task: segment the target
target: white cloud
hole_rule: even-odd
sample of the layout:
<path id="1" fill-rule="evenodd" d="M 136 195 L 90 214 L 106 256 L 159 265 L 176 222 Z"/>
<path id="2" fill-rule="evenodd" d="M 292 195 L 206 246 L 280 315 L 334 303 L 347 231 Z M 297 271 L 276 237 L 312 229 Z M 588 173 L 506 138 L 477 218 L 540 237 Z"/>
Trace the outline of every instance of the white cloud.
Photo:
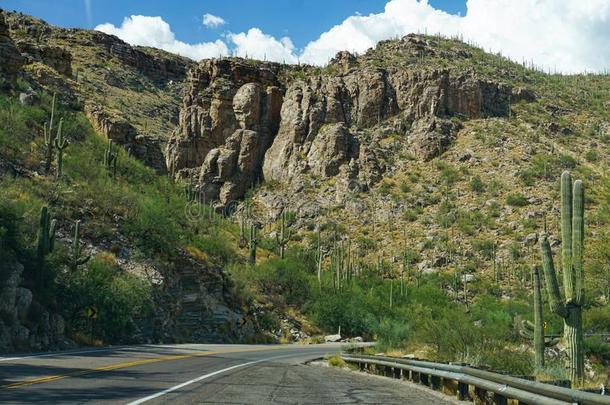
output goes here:
<path id="1" fill-rule="evenodd" d="M 234 52 L 236 56 L 265 60 L 290 63 L 296 63 L 298 59 L 295 55 L 295 48 L 290 38 L 284 37 L 278 40 L 271 36 L 263 33 L 259 28 L 252 28 L 246 33 L 241 33 L 237 34 L 231 33 L 226 36 L 235 45 Z"/>
<path id="2" fill-rule="evenodd" d="M 416 32 L 440 33 L 446 35 L 462 34 L 464 38 L 475 42 L 487 50 L 499 51 L 516 60 L 533 60 L 536 64 L 566 72 L 599 71 L 610 68 L 610 47 L 606 44 L 610 36 L 610 0 L 467 0 L 467 12 L 464 16 L 450 15 L 434 8 L 425 0 L 391 0 L 386 5 L 384 12 L 367 16 L 352 16 L 323 34 L 305 47 L 302 59 L 310 63 L 324 64 L 340 50 L 363 52 L 381 40 Z"/>
<path id="3" fill-rule="evenodd" d="M 168 24 L 159 17 L 133 16 L 125 19 L 120 29 L 108 23 L 97 27 L 103 31 L 114 34 L 133 44 L 154 46 L 198 59 L 233 53 L 238 55 L 280 62 L 293 63 L 299 61 L 320 65 L 326 64 L 337 52 L 343 50 L 363 52 L 382 40 L 398 37 L 415 32 L 440 33 L 444 35 L 461 34 L 464 39 L 477 43 L 486 50 L 499 51 L 517 61 L 530 60 L 539 65 L 565 72 L 601 71 L 610 69 L 610 0 L 467 0 L 467 13 L 462 16 L 448 14 L 431 6 L 427 0 L 388 0 L 383 12 L 366 16 L 357 14 L 336 25 L 305 46 L 304 50 L 297 50 L 289 37 L 277 39 L 254 27 L 245 32 L 226 34 L 226 41 L 231 43 L 231 51 L 222 40 L 199 44 L 188 44 L 176 40 Z"/>
<path id="4" fill-rule="evenodd" d="M 223 18 L 210 14 L 204 14 L 203 17 L 203 25 L 210 28 L 215 28 L 223 25 L 227 23 L 226 22 Z"/>
<path id="5" fill-rule="evenodd" d="M 217 57 L 221 55 L 225 56 L 229 54 L 229 50 L 226 44 L 220 40 L 209 42 L 190 44 L 177 40 L 169 25 L 160 17 L 153 17 L 137 15 L 133 15 L 124 19 L 120 27 L 117 27 L 109 23 L 98 25 L 95 29 L 118 37 L 130 44 L 135 45 L 155 47 L 197 60 Z"/>

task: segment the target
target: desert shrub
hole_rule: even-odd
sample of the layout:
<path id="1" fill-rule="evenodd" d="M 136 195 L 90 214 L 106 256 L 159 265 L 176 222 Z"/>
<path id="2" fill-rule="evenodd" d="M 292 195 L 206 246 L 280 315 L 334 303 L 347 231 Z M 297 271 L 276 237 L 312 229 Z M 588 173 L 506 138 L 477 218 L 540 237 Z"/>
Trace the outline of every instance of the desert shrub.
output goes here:
<path id="1" fill-rule="evenodd" d="M 515 194 L 509 194 L 506 199 L 506 203 L 511 206 L 517 207 L 521 207 L 526 206 L 529 204 L 526 197 L 521 194 L 517 193 L 513 193 Z"/>
<path id="2" fill-rule="evenodd" d="M 230 262 L 235 257 L 236 253 L 229 240 L 221 235 L 217 234 L 213 236 L 198 235 L 193 237 L 191 244 L 206 254 L 213 264 L 222 265 Z"/>
<path id="3" fill-rule="evenodd" d="M 348 291 L 340 291 L 330 294 L 321 294 L 311 303 L 310 310 L 313 319 L 317 326 L 326 331 L 335 333 L 340 326 L 343 333 L 352 336 L 372 337 L 376 326 L 375 316 L 367 310 L 367 305 L 364 297 L 360 294 L 354 294 Z"/>
<path id="4" fill-rule="evenodd" d="M 385 350 L 393 348 L 403 347 L 408 341 L 411 336 L 411 330 L 409 326 L 406 322 L 401 322 L 395 319 L 389 319 L 385 318 L 380 321 L 377 331 L 377 345 L 380 350 Z"/>
<path id="5" fill-rule="evenodd" d="M 66 319 L 70 319 L 73 331 L 89 332 L 89 323 L 85 316 L 85 308 L 90 305 L 95 306 L 99 312 L 98 318 L 95 322 L 93 333 L 101 338 L 107 343 L 112 343 L 128 341 L 130 336 L 135 330 L 136 320 L 146 318 L 151 312 L 151 286 L 147 281 L 138 276 L 122 271 L 117 265 L 113 257 L 109 254 L 100 254 L 92 259 L 90 263 L 83 269 L 74 274 L 67 274 L 64 279 L 59 294 L 61 303 L 60 307 Z"/>
<path id="6" fill-rule="evenodd" d="M 289 257 L 283 260 L 279 259 L 272 259 L 264 262 L 245 272 L 253 283 L 255 283 L 261 293 L 270 296 L 282 297 L 287 305 L 302 306 L 309 297 L 310 291 L 309 286 L 308 267 L 303 263 Z"/>
<path id="7" fill-rule="evenodd" d="M 597 162 L 599 158 L 598 153 L 595 149 L 589 149 L 585 155 L 585 159 L 589 162 Z"/>
<path id="8" fill-rule="evenodd" d="M 486 187 L 481 178 L 478 174 L 472 178 L 470 182 L 471 190 L 479 194 L 484 192 Z"/>

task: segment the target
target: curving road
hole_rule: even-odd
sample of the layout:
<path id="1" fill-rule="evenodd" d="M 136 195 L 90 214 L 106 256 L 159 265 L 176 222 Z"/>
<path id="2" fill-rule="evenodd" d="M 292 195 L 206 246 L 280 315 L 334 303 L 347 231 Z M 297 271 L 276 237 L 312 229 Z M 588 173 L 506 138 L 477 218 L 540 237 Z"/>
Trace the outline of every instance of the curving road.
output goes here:
<path id="1" fill-rule="evenodd" d="M 444 399 L 436 394 L 403 382 L 336 369 L 304 364 L 324 355 L 340 352 L 340 345 L 149 345 L 92 350 L 84 350 L 17 357 L 0 357 L 0 404 L 32 403 L 55 403 L 156 404 L 263 404 L 268 403 L 305 404 L 384 403 L 433 404 L 455 403 L 450 399 Z"/>

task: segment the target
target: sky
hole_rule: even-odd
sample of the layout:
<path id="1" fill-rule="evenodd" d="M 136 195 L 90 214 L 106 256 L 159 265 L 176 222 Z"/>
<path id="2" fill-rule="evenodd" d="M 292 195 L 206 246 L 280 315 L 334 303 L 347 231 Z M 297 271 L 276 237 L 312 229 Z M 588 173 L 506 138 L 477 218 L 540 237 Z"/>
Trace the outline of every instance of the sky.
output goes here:
<path id="1" fill-rule="evenodd" d="M 441 33 L 445 35 L 460 35 L 488 50 L 501 53 L 517 61 L 527 60 L 552 71 L 569 73 L 610 71 L 610 0 L 219 0 L 0 0 L 0 8 L 21 11 L 43 19 L 54 25 L 95 29 L 117 36 L 131 44 L 157 47 L 198 60 L 223 55 L 235 55 L 291 63 L 299 62 L 324 65 L 340 50 L 363 53 L 381 40 L 400 37 L 412 32 Z"/>

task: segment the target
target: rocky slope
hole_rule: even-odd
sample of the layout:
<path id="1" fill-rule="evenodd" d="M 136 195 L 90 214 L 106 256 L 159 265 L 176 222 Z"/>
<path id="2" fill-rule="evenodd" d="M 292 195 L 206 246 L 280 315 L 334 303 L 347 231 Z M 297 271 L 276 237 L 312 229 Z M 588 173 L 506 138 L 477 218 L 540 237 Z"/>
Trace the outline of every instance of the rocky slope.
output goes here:
<path id="1" fill-rule="evenodd" d="M 294 211 L 302 237 L 308 237 L 317 226 L 337 222 L 346 228 L 344 237 L 360 244 L 359 257 L 369 263 L 377 258 L 397 262 L 407 248 L 417 253 L 416 267 L 421 272 L 494 270 L 500 266 L 510 280 L 528 277 L 528 264 L 535 256 L 534 246 L 543 216 L 555 193 L 552 172 L 570 169 L 584 172 L 593 188 L 599 183 L 608 140 L 604 132 L 609 123 L 607 90 L 610 85 L 607 76 L 550 76 L 453 40 L 427 36 L 409 35 L 400 40 L 383 42 L 360 57 L 342 51 L 326 68 L 287 66 L 236 59 L 202 61 L 188 77 L 178 125 L 169 142 L 167 164 L 176 176 L 189 179 L 218 207 L 231 206 L 250 192 L 261 222 L 271 227 L 282 210 Z M 496 243 L 497 254 L 493 260 L 484 246 Z M 591 108 L 590 99 L 602 97 L 602 107 Z M 574 84 L 590 90 L 577 93 Z M 480 277 L 494 277 L 485 271 Z M 524 202 L 513 202 L 517 195 Z"/>
<path id="2" fill-rule="evenodd" d="M 57 28 L 33 17 L 17 13 L 6 13 L 6 33 L 10 33 L 14 47 L 2 46 L 8 53 L 12 49 L 13 60 L 9 64 L 13 70 L 20 68 L 19 63 L 24 63 L 24 70 L 34 77 L 41 87 L 51 92 L 57 92 L 64 99 L 83 108 L 96 130 L 132 152 L 131 153 L 159 171 L 165 171 L 165 160 L 163 154 L 168 137 L 177 124 L 179 101 L 187 71 L 195 64 L 190 60 L 155 49 L 132 47 L 116 37 L 96 31 Z"/>

